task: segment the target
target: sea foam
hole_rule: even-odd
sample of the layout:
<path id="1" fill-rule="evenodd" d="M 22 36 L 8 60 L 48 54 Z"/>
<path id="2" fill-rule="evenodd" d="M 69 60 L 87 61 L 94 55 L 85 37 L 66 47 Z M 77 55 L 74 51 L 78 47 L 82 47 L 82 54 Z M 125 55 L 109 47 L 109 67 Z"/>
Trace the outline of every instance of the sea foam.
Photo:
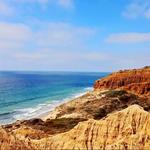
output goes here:
<path id="1" fill-rule="evenodd" d="M 35 107 L 34 108 L 32 107 L 28 108 L 20 109 L 15 110 L 16 113 L 13 116 L 13 117 L 15 121 L 17 120 L 28 119 L 40 117 L 45 114 L 49 113 L 51 111 L 56 107 L 62 104 L 71 100 L 79 97 L 85 94 L 89 91 L 92 91 L 93 89 L 92 87 L 88 87 L 86 88 L 85 88 L 81 91 L 78 93 L 72 94 L 71 96 L 67 97 L 62 100 L 53 100 L 49 102 L 41 104 L 39 104 Z"/>

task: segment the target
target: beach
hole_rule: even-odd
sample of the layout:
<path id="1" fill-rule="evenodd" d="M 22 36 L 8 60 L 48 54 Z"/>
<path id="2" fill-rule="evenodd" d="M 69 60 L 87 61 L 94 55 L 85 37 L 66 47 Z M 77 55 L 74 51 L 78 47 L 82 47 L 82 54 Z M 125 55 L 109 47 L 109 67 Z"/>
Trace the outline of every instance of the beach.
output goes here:
<path id="1" fill-rule="evenodd" d="M 44 121 L 46 121 L 48 119 L 52 119 L 56 118 L 57 112 L 57 110 L 56 109 L 61 106 L 71 102 L 72 101 L 76 100 L 77 99 L 81 99 L 79 98 L 85 95 L 93 90 L 92 86 L 91 88 L 87 88 L 85 92 L 79 93 L 74 96 L 74 97 L 66 99 L 63 101 L 59 103 L 52 108 L 50 108 L 48 112 L 44 113 L 40 114 L 42 115 L 36 116 L 36 118 L 39 118 L 43 120 Z"/>
<path id="2" fill-rule="evenodd" d="M 56 107 L 70 100 L 80 96 L 84 94 L 88 91 L 91 91 L 94 81 L 100 77 L 104 77 L 108 73 L 94 73 L 62 72 L 0 72 L 0 124 L 6 124 L 16 122 L 14 121 L 40 117 L 48 113 Z"/>

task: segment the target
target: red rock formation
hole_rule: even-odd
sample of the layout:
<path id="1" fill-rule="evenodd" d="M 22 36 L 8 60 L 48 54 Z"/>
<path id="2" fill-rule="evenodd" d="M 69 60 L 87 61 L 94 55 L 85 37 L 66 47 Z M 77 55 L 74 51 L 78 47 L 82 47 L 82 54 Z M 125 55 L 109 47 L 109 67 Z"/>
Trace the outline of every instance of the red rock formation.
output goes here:
<path id="1" fill-rule="evenodd" d="M 119 88 L 127 90 L 133 92 L 137 94 L 144 95 L 150 95 L 150 67 L 144 67 L 146 68 L 130 70 L 120 71 L 112 74 L 107 77 L 104 78 L 96 81 L 94 87 L 95 90 L 114 89 L 118 89 Z"/>

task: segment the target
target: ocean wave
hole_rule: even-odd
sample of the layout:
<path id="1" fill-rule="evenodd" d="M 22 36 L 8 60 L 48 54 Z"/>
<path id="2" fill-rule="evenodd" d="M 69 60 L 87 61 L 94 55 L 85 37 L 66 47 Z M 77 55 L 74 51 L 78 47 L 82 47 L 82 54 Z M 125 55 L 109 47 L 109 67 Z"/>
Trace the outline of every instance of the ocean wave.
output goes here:
<path id="1" fill-rule="evenodd" d="M 43 115 L 48 113 L 54 109 L 56 107 L 62 104 L 63 103 L 70 101 L 72 99 L 78 98 L 79 97 L 83 95 L 89 91 L 92 91 L 93 89 L 92 87 L 89 87 L 85 88 L 79 92 L 77 93 L 75 93 L 67 97 L 62 100 L 63 99 L 59 100 L 52 100 L 54 101 L 39 104 L 35 107 L 33 107 L 21 109 L 14 110 L 14 112 L 8 113 L 3 115 L 2 113 L 1 116 L 3 118 L 3 122 L 5 122 L 2 124 L 7 123 L 11 123 L 17 121 L 15 120 L 19 120 L 28 119 L 41 117 Z M 4 115 L 5 117 L 7 120 L 4 119 Z"/>

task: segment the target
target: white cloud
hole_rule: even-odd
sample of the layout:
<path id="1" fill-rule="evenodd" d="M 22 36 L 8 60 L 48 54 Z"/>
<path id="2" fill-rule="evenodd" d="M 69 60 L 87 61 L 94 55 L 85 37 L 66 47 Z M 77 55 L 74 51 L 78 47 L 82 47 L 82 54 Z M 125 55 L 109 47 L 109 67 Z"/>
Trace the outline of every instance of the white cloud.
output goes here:
<path id="1" fill-rule="evenodd" d="M 33 3 L 46 4 L 49 2 L 53 1 L 51 0 L 12 0 L 13 2 L 17 2 L 18 4 L 21 3 L 30 3 L 28 4 Z"/>
<path id="2" fill-rule="evenodd" d="M 88 70 L 93 68 L 93 65 L 97 63 L 97 68 L 99 68 L 99 64 L 109 59 L 109 56 L 104 53 L 100 51 L 98 52 L 93 50 L 89 50 L 87 47 L 89 39 L 95 34 L 95 30 L 90 28 L 71 25 L 71 24 L 59 22 L 60 23 L 45 23 L 41 24 L 39 28 L 33 31 L 32 28 L 24 24 L 0 23 L 0 70 L 10 70 L 14 69 L 21 70 L 83 70 Z"/>
<path id="3" fill-rule="evenodd" d="M 3 15 L 9 16 L 14 13 L 12 12 L 14 11 L 13 8 L 2 0 L 0 2 L 0 14 Z"/>
<path id="4" fill-rule="evenodd" d="M 58 0 L 58 4 L 63 7 L 66 8 L 72 8 L 74 3 L 73 0 Z"/>
<path id="5" fill-rule="evenodd" d="M 28 9 L 31 8 L 32 10 L 33 5 L 38 4 L 42 10 L 44 7 L 44 10 L 49 8 L 52 4 L 59 6 L 62 8 L 67 9 L 74 8 L 74 0 L 6 0 L 8 1 L 4 0 L 0 0 L 0 15 L 9 16 L 11 16 L 15 14 L 20 12 L 21 11 L 19 7 L 16 6 L 20 6 L 26 4 L 28 5 Z"/>
<path id="6" fill-rule="evenodd" d="M 30 67 L 34 68 L 37 64 L 39 67 L 43 64 L 49 68 L 50 65 L 52 67 L 57 65 L 64 66 L 73 62 L 74 60 L 75 66 L 78 61 L 87 60 L 92 60 L 92 58 L 97 57 L 96 54 L 90 53 L 86 54 L 84 52 L 87 42 L 91 36 L 95 33 L 96 30 L 85 27 L 80 27 L 72 25 L 67 23 L 63 23 L 59 22 L 60 23 L 41 23 L 40 28 L 38 23 L 38 29 L 34 30 L 29 26 L 24 24 L 6 23 L 0 23 L 0 69 L 3 69 L 3 66 L 9 65 L 7 67 L 13 66 L 17 67 L 19 64 L 23 68 L 25 67 L 23 66 Z M 104 56 L 99 56 L 100 58 Z"/>
<path id="7" fill-rule="evenodd" d="M 23 24 L 18 24 L 8 23 L 0 22 L 0 51 L 5 51 L 7 49 L 14 49 L 24 47 L 26 42 L 32 37 L 32 33 L 29 27 Z"/>
<path id="8" fill-rule="evenodd" d="M 131 2 L 128 6 L 127 4 L 125 11 L 121 14 L 124 14 L 122 15 L 128 18 L 135 19 L 139 17 L 150 18 L 150 1 L 148 0 L 131 0 Z"/>
<path id="9" fill-rule="evenodd" d="M 96 65 L 94 64 L 97 64 L 97 68 L 101 67 L 98 64 L 102 63 L 109 60 L 109 56 L 101 52 L 102 51 L 98 52 L 88 51 L 85 53 L 84 52 L 80 50 L 80 52 L 76 51 L 64 51 L 66 50 L 60 51 L 55 51 L 47 49 L 42 49 L 44 50 L 39 50 L 39 51 L 35 53 L 29 52 L 24 53 L 22 52 L 18 53 L 12 57 L 14 57 L 13 59 L 17 60 L 19 63 L 20 64 L 24 64 L 21 66 L 25 66 L 23 68 L 28 70 L 36 70 L 36 67 L 40 68 L 40 70 L 73 70 L 71 71 L 79 70 L 86 71 L 90 69 L 92 72 L 92 67 L 94 71 Z"/>
<path id="10" fill-rule="evenodd" d="M 11 4 L 15 3 L 16 4 L 18 5 L 23 3 L 30 4 L 35 4 L 35 3 L 39 4 L 43 7 L 45 4 L 45 7 L 49 8 L 48 7 L 49 5 L 47 4 L 55 4 L 60 6 L 64 8 L 72 8 L 74 4 L 74 0 L 11 0 Z M 2 0 L 3 2 L 4 4 L 4 0 Z"/>
<path id="11" fill-rule="evenodd" d="M 83 44 L 83 42 L 89 38 L 89 37 L 95 33 L 95 30 L 93 29 L 88 28 L 84 27 L 80 27 L 74 26 L 70 24 L 66 23 L 49 23 L 47 27 L 43 27 L 42 31 L 38 31 L 36 34 L 36 36 L 38 43 L 39 46 L 50 47 L 50 46 L 61 47 L 66 47 L 73 46 L 69 48 L 72 48 Z"/>
<path id="12" fill-rule="evenodd" d="M 36 61 L 40 61 L 42 58 L 42 60 L 47 58 L 49 56 L 42 51 L 39 52 L 34 52 L 36 53 L 30 52 L 20 52 L 16 53 L 13 57 L 19 60 L 21 60 L 29 62 L 30 60 L 30 62 L 33 61 L 33 62 Z"/>
<path id="13" fill-rule="evenodd" d="M 149 19 L 150 19 L 150 7 L 145 13 L 145 17 Z"/>
<path id="14" fill-rule="evenodd" d="M 27 41 L 30 46 L 29 42 L 30 44 L 31 42 L 31 46 L 39 47 L 43 49 L 44 48 L 57 48 L 64 48 L 64 47 L 69 49 L 77 47 L 82 45 L 89 37 L 95 33 L 95 30 L 86 27 L 82 27 L 74 26 L 70 24 L 66 23 L 60 23 L 62 22 L 56 23 L 42 23 L 40 27 L 35 31 L 31 30 L 33 29 L 27 25 L 23 24 L 7 23 L 0 22 L 0 49 L 5 49 L 3 48 L 9 47 L 13 49 L 17 47 L 17 44 L 19 48 L 22 44 L 22 47 L 26 47 Z"/>
<path id="15" fill-rule="evenodd" d="M 108 54 L 107 54 L 100 52 L 96 52 L 90 51 L 85 53 L 80 51 L 81 52 L 75 51 L 64 51 L 66 50 L 58 51 L 60 50 L 56 51 L 55 49 L 55 51 L 48 49 L 40 49 L 39 51 L 33 52 L 19 52 L 13 56 L 16 58 L 25 61 L 29 62 L 28 61 L 32 62 L 37 61 L 48 61 L 59 62 L 64 63 L 73 61 L 77 63 L 78 62 L 82 63 L 81 62 L 81 61 L 86 62 L 95 62 L 99 61 L 108 60 L 109 57 Z M 56 58 L 58 59 L 53 59 Z"/>
<path id="16" fill-rule="evenodd" d="M 31 32 L 31 31 L 29 27 L 23 24 L 7 23 L 1 22 L 0 25 L 0 40 L 7 40 L 5 41 L 9 40 L 13 40 L 12 39 L 18 42 L 21 41 L 23 41 L 27 39 Z"/>
<path id="17" fill-rule="evenodd" d="M 117 33 L 113 34 L 109 35 L 109 36 L 106 40 L 107 42 L 114 43 L 133 43 L 146 42 L 150 42 L 150 33 Z"/>

